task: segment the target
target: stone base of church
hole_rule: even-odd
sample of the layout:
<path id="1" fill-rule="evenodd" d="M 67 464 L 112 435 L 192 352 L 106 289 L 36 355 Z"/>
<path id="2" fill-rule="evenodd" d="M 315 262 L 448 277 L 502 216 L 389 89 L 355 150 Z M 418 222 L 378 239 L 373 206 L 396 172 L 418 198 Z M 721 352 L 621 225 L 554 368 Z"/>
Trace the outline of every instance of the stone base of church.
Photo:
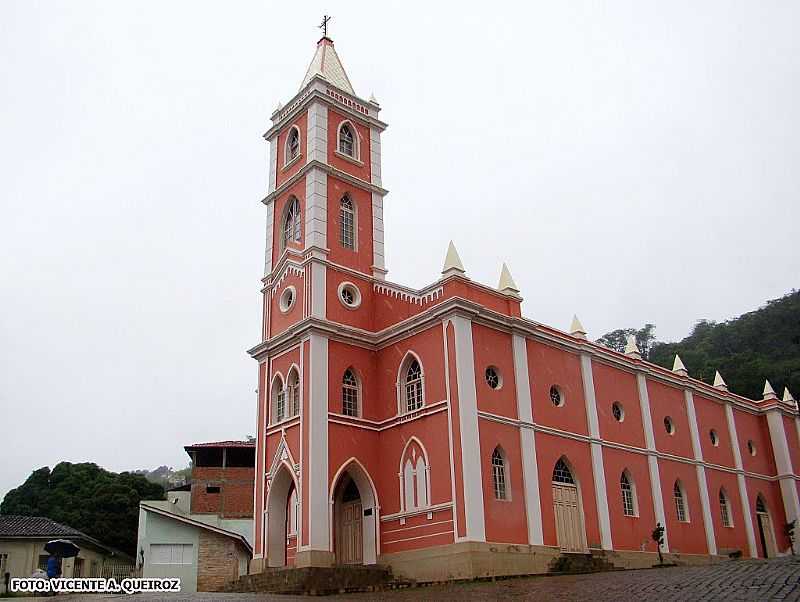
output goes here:
<path id="1" fill-rule="evenodd" d="M 332 553 L 327 551 L 313 550 L 306 550 L 304 551 L 299 551 L 296 556 L 295 563 L 295 567 L 329 567 L 335 565 L 335 555 Z"/>
<path id="2" fill-rule="evenodd" d="M 433 582 L 480 578 L 544 574 L 553 571 L 552 564 L 562 553 L 557 547 L 517 545 L 474 542 L 462 542 L 448 545 L 381 555 L 378 560 L 379 564 L 391 567 L 393 575 L 422 582 Z M 599 555 L 616 569 L 633 569 L 650 568 L 658 563 L 658 556 L 655 552 L 591 550 L 593 554 Z M 664 562 L 682 565 L 706 565 L 728 560 L 728 557 L 693 554 L 664 553 Z"/>

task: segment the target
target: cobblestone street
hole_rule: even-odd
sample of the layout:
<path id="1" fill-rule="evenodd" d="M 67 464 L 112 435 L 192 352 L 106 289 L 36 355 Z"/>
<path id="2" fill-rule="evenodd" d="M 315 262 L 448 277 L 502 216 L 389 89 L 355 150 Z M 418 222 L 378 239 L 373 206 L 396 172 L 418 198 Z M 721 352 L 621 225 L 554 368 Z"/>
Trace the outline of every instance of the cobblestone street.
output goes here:
<path id="1" fill-rule="evenodd" d="M 711 567 L 681 567 L 662 569 L 627 571 L 568 576 L 522 578 L 442 585 L 385 592 L 331 596 L 330 600 L 382 601 L 421 600 L 556 600 L 597 602 L 626 600 L 645 601 L 694 601 L 785 600 L 800 601 L 800 557 L 775 559 L 769 561 L 749 560 L 729 562 Z M 139 602 L 153 602 L 157 600 L 225 601 L 268 600 L 287 602 L 304 600 L 308 602 L 308 597 L 255 594 L 223 594 L 207 593 L 184 595 L 82 596 L 63 595 L 56 598 L 63 601 L 124 599 Z M 38 598 L 49 601 L 54 598 Z"/>

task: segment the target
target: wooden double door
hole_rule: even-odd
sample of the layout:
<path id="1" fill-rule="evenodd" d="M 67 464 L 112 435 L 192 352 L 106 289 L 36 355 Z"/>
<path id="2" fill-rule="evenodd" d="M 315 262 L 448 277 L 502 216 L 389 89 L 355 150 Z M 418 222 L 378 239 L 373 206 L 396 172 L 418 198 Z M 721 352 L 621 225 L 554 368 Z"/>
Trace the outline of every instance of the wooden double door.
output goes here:
<path id="1" fill-rule="evenodd" d="M 363 564 L 362 505 L 360 499 L 353 501 L 343 502 L 340 507 L 339 528 L 339 536 L 337 542 L 337 562 L 341 564 Z"/>
<path id="2" fill-rule="evenodd" d="M 587 549 L 586 541 L 577 486 L 569 484 L 553 483 L 552 487 L 554 511 L 558 544 L 563 552 L 574 553 L 584 553 Z"/>

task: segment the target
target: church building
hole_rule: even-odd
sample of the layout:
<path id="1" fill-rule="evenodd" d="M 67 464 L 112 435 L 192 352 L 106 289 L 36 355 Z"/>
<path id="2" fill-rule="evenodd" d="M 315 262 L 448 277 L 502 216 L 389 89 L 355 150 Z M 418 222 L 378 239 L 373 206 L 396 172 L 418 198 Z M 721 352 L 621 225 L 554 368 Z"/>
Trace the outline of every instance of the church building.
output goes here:
<path id="1" fill-rule="evenodd" d="M 259 343 L 248 352 L 259 363 L 252 572 L 280 566 L 389 565 L 396 574 L 424 580 L 545 572 L 564 554 L 593 555 L 619 567 L 646 567 L 658 561 L 651 534 L 658 523 L 665 527 L 663 551 L 668 559 L 686 563 L 708 563 L 735 555 L 766 558 L 792 551 L 784 526 L 800 515 L 800 418 L 788 390 L 780 400 L 767 382 L 762 400 L 750 400 L 729 391 L 719 373 L 713 386 L 692 378 L 677 357 L 672 371 L 644 361 L 632 340 L 623 354 L 589 341 L 577 317 L 566 332 L 521 316 L 521 294 L 504 263 L 497 288 L 471 280 L 451 242 L 441 272 L 419 291 L 387 280 L 384 205 L 388 193 L 381 178 L 381 105 L 357 94 L 328 35 L 321 38 L 298 92 L 271 115 L 272 125 L 264 135 L 270 146 L 266 207 L 266 258 L 263 282 L 263 325 Z"/>

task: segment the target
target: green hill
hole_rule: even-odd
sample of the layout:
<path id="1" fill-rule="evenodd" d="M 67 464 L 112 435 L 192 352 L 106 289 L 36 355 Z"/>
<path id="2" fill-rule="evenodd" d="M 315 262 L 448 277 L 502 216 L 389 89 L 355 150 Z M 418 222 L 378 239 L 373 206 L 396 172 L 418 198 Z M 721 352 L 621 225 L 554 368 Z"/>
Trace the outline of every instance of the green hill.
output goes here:
<path id="1" fill-rule="evenodd" d="M 654 342 L 649 351 L 649 361 L 672 369 L 675 353 L 679 354 L 691 376 L 709 383 L 713 382 L 715 370 L 719 370 L 732 392 L 754 399 L 761 399 L 765 378 L 769 380 L 780 397 L 786 385 L 796 398 L 800 395 L 800 291 L 793 290 L 785 296 L 767 302 L 765 306 L 734 319 L 719 323 L 703 320 L 698 321 L 691 334 L 679 342 L 671 343 Z"/>

